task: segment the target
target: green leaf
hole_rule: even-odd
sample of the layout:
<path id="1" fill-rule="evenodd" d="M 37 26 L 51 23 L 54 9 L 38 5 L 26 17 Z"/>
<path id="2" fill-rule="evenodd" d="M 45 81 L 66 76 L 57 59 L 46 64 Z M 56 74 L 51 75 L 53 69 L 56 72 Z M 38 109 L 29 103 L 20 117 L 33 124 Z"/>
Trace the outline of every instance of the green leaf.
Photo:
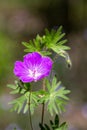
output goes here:
<path id="1" fill-rule="evenodd" d="M 15 94 L 19 93 L 20 90 L 18 89 L 14 89 L 16 90 L 11 91 L 10 94 Z"/>
<path id="2" fill-rule="evenodd" d="M 43 124 L 45 125 L 45 129 L 48 130 L 50 130 L 50 128 L 47 124 Z"/>
<path id="3" fill-rule="evenodd" d="M 32 41 L 31 42 L 31 39 L 29 43 L 25 42 L 22 42 L 22 44 L 26 47 L 28 48 L 23 51 L 28 52 L 33 52 L 38 51 L 35 47 Z"/>
<path id="4" fill-rule="evenodd" d="M 68 130 L 68 125 L 65 123 L 67 122 L 63 122 L 59 127 L 59 128 L 54 129 L 56 130 Z"/>
<path id="5" fill-rule="evenodd" d="M 38 99 L 39 101 L 39 98 L 35 92 L 33 92 L 31 93 L 30 102 L 30 108 L 31 114 L 33 114 L 35 109 L 39 104 Z"/>
<path id="6" fill-rule="evenodd" d="M 44 126 L 40 123 L 39 126 L 41 130 L 45 130 Z"/>
<path id="7" fill-rule="evenodd" d="M 41 51 L 41 54 L 45 56 L 50 55 L 53 53 L 51 52 L 47 50 L 48 51 Z"/>
<path id="8" fill-rule="evenodd" d="M 8 84 L 7 87 L 11 88 L 9 89 L 14 89 L 9 93 L 12 94 L 18 94 L 20 90 L 20 87 L 19 89 L 17 83 L 16 85 L 17 81 L 15 81 L 15 85 L 11 84 Z"/>
<path id="9" fill-rule="evenodd" d="M 30 94 L 29 90 L 30 92 L 30 83 L 20 84 L 22 83 L 17 81 L 16 80 L 15 85 L 11 84 L 7 86 L 13 90 L 9 93 L 12 94 L 21 94 L 18 96 L 21 96 L 15 99 L 8 104 L 11 104 L 12 106 L 11 111 L 16 111 L 18 113 L 22 112 L 25 113 L 28 111 L 29 107 L 30 107 L 31 114 L 33 114 L 36 107 L 38 106 L 39 102 L 39 98 L 36 92 L 31 92 L 31 96 Z M 29 94 L 30 96 L 30 104 L 29 101 Z M 21 89 L 20 91 L 20 87 L 22 87 Z M 21 86 L 22 85 L 24 86 Z"/>
<path id="10" fill-rule="evenodd" d="M 70 48 L 70 47 L 63 45 L 68 41 L 66 39 L 62 39 L 65 35 L 65 33 L 62 33 L 62 27 L 61 25 L 57 31 L 56 31 L 52 29 L 50 33 L 46 28 L 45 33 L 46 33 L 45 36 L 44 41 L 46 45 L 47 48 L 52 50 L 56 53 L 59 54 L 59 55 L 64 57 L 64 55 L 63 51 L 71 49 Z"/>
<path id="11" fill-rule="evenodd" d="M 50 126 L 49 126 L 46 124 L 42 125 L 41 123 L 39 126 L 41 129 L 42 130 L 68 130 L 68 127 L 66 123 L 67 122 L 63 122 L 61 125 L 59 122 L 59 118 L 57 114 L 54 119 L 54 121 L 50 120 Z"/>
<path id="12" fill-rule="evenodd" d="M 26 100 L 26 96 L 22 95 L 24 96 L 20 96 L 20 97 L 15 99 L 8 104 L 11 104 L 12 106 L 11 111 L 17 111 L 15 112 L 20 113 L 22 110 L 24 106 L 24 104 Z M 25 106 L 28 105 L 27 102 Z M 24 111 L 23 112 L 24 114 Z"/>
<path id="13" fill-rule="evenodd" d="M 68 50 L 71 49 L 67 46 L 66 46 L 58 45 L 60 46 L 54 45 L 50 47 L 52 50 L 61 56 L 63 56 L 64 55 L 65 57 L 64 52 L 63 54 L 64 50 Z"/>
<path id="14" fill-rule="evenodd" d="M 24 86 L 24 84 L 20 81 L 15 81 L 15 85 L 11 84 L 8 84 L 7 87 L 8 87 L 13 90 L 9 93 L 12 94 L 20 94 L 18 93 L 23 94 L 26 92 L 27 92 L 27 90 Z M 25 85 L 26 87 L 26 84 Z"/>
<path id="15" fill-rule="evenodd" d="M 22 42 L 22 44 L 28 49 L 23 50 L 26 52 L 40 52 L 42 55 L 42 51 L 44 51 L 45 53 L 47 52 L 43 50 L 44 46 L 43 38 L 44 40 L 44 38 L 39 36 L 38 34 L 35 39 L 29 41 L 29 43 L 26 42 Z"/>
<path id="16" fill-rule="evenodd" d="M 62 33 L 62 27 L 61 25 L 57 31 L 52 29 L 50 33 L 46 28 L 45 33 L 46 33 L 45 36 L 44 40 L 48 48 L 50 48 L 50 46 L 58 44 L 61 38 L 62 39 L 64 37 L 65 33 Z M 65 43 L 65 42 L 64 41 L 64 43 Z"/>
<path id="17" fill-rule="evenodd" d="M 49 93 L 44 96 L 45 97 L 45 101 L 47 104 L 47 109 L 50 113 L 52 116 L 55 112 L 57 114 L 62 112 L 63 110 L 64 112 L 64 105 L 65 105 L 67 100 L 70 99 L 65 95 L 71 92 L 70 91 L 65 89 L 66 88 L 62 86 L 61 82 L 58 82 L 57 84 L 57 79 L 54 77 L 51 84 L 50 84 L 48 80 L 46 80 L 46 87 L 48 91 L 48 92 Z"/>
<path id="18" fill-rule="evenodd" d="M 67 41 L 67 39 L 63 40 L 57 43 L 60 45 L 62 45 L 66 43 Z"/>
<path id="19" fill-rule="evenodd" d="M 47 29 L 45 29 L 45 35 L 42 36 L 38 35 L 37 35 L 35 39 L 31 40 L 27 43 L 28 42 L 22 42 L 22 44 L 27 48 L 23 51 L 28 52 L 38 52 L 42 54 L 43 55 L 51 55 L 51 51 L 53 51 L 59 55 L 65 57 L 65 54 L 63 53 L 65 50 L 69 50 L 71 48 L 69 47 L 64 45 L 67 41 L 68 40 L 62 38 L 65 36 L 65 33 L 62 33 L 62 26 L 60 26 L 57 30 L 57 31 L 53 29 L 50 31 Z"/>
<path id="20" fill-rule="evenodd" d="M 41 38 L 38 34 L 36 37 L 37 38 L 33 40 L 35 47 L 39 49 L 38 50 L 43 47 L 42 36 Z"/>
<path id="21" fill-rule="evenodd" d="M 56 127 L 60 126 L 59 125 L 59 119 L 58 115 L 56 115 L 54 121 Z"/>
<path id="22" fill-rule="evenodd" d="M 12 106 L 11 111 L 16 111 L 18 113 L 22 112 L 25 113 L 28 111 L 29 107 L 30 107 L 31 114 L 33 114 L 36 107 L 37 107 L 38 103 L 38 98 L 34 92 L 31 93 L 30 98 L 30 104 L 29 101 L 29 96 L 30 92 L 26 92 L 25 94 L 21 95 L 19 95 L 21 96 L 15 99 L 8 104 L 11 104 Z"/>
<path id="23" fill-rule="evenodd" d="M 16 90 L 18 86 L 12 84 L 8 84 L 7 87 L 15 90 L 15 88 Z"/>

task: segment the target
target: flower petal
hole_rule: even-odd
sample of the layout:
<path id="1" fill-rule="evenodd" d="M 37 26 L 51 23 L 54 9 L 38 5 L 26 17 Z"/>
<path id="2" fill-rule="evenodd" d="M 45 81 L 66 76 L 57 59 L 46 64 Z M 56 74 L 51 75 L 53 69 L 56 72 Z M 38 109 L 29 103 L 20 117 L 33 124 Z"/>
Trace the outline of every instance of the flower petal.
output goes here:
<path id="1" fill-rule="evenodd" d="M 21 75 L 25 70 L 25 68 L 23 62 L 19 61 L 16 61 L 15 64 L 14 70 L 14 74 L 17 76 L 21 76 Z"/>
<path id="2" fill-rule="evenodd" d="M 32 66 L 39 65 L 41 62 L 41 58 L 42 58 L 40 54 L 36 52 L 32 52 L 34 53 L 30 53 L 24 56 L 24 63 L 25 63 L 27 67 L 31 68 Z"/>
<path id="3" fill-rule="evenodd" d="M 43 78 L 49 75 L 52 68 L 52 64 L 53 64 L 52 60 L 48 57 L 43 57 L 42 60 L 41 64 L 38 66 L 38 73 L 42 73 L 41 74 L 38 78 L 39 79 Z"/>
<path id="4" fill-rule="evenodd" d="M 32 82 L 34 79 L 31 77 L 23 75 L 23 76 L 20 77 L 20 80 L 23 82 L 27 83 L 28 82 Z"/>
<path id="5" fill-rule="evenodd" d="M 39 80 L 49 75 L 52 68 L 52 64 L 53 64 L 52 60 L 48 57 L 44 56 L 42 56 L 38 53 L 36 52 L 32 52 L 34 53 L 30 53 L 24 56 L 24 58 L 23 62 L 19 61 L 17 61 L 15 62 L 14 73 L 17 77 L 24 82 L 30 82 Z"/>

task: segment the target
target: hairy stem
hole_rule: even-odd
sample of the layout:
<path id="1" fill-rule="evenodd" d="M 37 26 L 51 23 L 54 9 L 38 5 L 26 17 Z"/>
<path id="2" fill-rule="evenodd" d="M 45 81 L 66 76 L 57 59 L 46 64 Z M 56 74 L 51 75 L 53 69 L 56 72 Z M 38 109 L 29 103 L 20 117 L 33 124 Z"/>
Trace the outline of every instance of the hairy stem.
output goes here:
<path id="1" fill-rule="evenodd" d="M 45 108 L 44 110 L 45 106 L 45 103 L 43 101 L 42 106 L 42 114 L 41 119 L 41 123 L 43 126 L 44 116 L 44 112 Z M 45 90 L 45 80 L 43 80 L 43 90 Z"/>
<path id="2" fill-rule="evenodd" d="M 29 114 L 30 122 L 31 130 L 33 130 L 32 120 L 31 116 L 31 112 L 30 108 L 31 102 L 30 103 L 31 97 L 31 92 L 30 90 L 29 97 Z"/>

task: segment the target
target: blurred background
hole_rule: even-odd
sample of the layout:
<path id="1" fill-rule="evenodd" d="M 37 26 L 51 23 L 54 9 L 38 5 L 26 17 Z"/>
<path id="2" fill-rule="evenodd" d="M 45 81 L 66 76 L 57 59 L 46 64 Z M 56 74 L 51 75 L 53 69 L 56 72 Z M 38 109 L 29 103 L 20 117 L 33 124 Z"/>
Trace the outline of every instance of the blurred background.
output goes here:
<path id="1" fill-rule="evenodd" d="M 62 115 L 61 116 L 61 121 L 66 121 L 69 125 L 69 130 L 87 130 L 87 0 L 32 0 L 0 0 L 0 130 L 13 130 L 15 126 L 18 130 L 29 130 L 29 126 L 28 117 L 27 115 L 19 114 L 19 115 L 14 112 L 9 112 L 10 107 L 7 102 L 11 101 L 14 97 L 8 93 L 11 91 L 7 88 L 7 84 L 14 84 L 14 80 L 16 79 L 13 73 L 14 62 L 17 60 L 22 60 L 23 55 L 25 54 L 23 50 L 24 50 L 24 48 L 21 43 L 23 41 L 28 41 L 31 39 L 35 38 L 36 34 L 40 33 L 40 35 L 44 34 L 44 29 L 48 27 L 49 30 L 53 28 L 57 28 L 61 25 L 63 26 L 63 30 L 66 34 L 66 39 L 67 37 L 68 41 L 67 45 L 71 47 L 71 49 L 69 52 L 70 57 L 72 61 L 72 68 L 68 69 L 65 63 L 62 59 L 58 61 L 58 63 L 56 67 L 56 71 L 58 72 L 58 77 L 66 87 L 67 88 L 71 90 L 71 94 L 69 95 L 70 99 L 70 100 L 67 106 L 67 112 Z M 36 113 L 33 117 L 34 122 L 33 124 L 36 130 L 38 129 L 37 124 L 40 118 L 39 117 L 39 112 L 38 109 Z M 47 118 L 47 114 L 46 117 L 44 118 Z"/>

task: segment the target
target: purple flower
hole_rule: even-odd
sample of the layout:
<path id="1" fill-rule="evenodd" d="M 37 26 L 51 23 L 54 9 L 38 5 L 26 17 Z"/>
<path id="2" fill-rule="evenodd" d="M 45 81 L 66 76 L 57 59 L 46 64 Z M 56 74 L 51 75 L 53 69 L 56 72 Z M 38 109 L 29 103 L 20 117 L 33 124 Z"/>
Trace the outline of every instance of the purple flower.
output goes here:
<path id="1" fill-rule="evenodd" d="M 14 74 L 23 82 L 30 82 L 39 80 L 49 75 L 52 68 L 53 61 L 52 63 L 52 61 L 49 57 L 43 56 L 36 52 L 32 52 L 34 53 L 29 53 L 24 56 L 24 58 L 23 62 L 19 61 L 16 61 L 15 63 L 14 70 Z"/>

